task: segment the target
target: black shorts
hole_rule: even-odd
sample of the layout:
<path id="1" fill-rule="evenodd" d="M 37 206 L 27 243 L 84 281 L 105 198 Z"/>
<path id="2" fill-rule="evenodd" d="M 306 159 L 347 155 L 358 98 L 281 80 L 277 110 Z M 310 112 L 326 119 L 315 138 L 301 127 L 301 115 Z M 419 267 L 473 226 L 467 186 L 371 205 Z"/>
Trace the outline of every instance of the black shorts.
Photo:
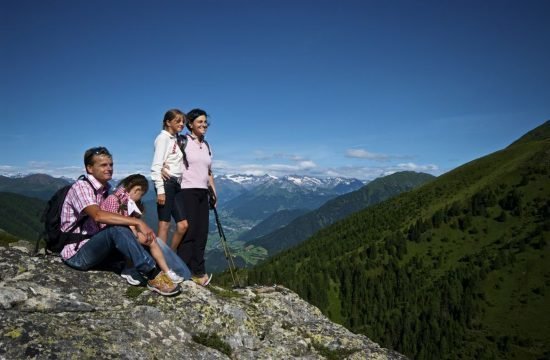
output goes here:
<path id="1" fill-rule="evenodd" d="M 181 187 L 176 177 L 171 177 L 170 179 L 164 181 L 165 196 L 166 200 L 164 205 L 159 205 L 157 202 L 157 208 L 158 220 L 161 221 L 170 222 L 172 217 L 176 223 L 186 219 L 186 213 L 185 215 L 183 204 L 176 206 L 176 195 L 181 191 Z"/>

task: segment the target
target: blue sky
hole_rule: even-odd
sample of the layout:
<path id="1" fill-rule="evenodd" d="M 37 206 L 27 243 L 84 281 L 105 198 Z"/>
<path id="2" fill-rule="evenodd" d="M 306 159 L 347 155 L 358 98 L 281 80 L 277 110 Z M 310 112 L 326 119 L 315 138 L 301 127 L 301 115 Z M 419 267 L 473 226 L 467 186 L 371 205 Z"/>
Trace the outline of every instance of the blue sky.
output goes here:
<path id="1" fill-rule="evenodd" d="M 159 132 L 164 111 L 174 107 L 187 111 L 195 107 L 204 108 L 212 117 L 207 138 L 213 149 L 215 173 L 286 174 L 356 177 L 365 180 L 400 170 L 423 171 L 438 175 L 469 161 L 499 150 L 550 117 L 550 1 L 350 1 L 346 0 L 210 1 L 0 0 L 0 174 L 44 172 L 56 176 L 76 176 L 83 172 L 82 153 L 91 146 L 105 145 L 113 152 L 117 177 L 136 172 L 148 174 L 153 152 L 153 140 Z"/>

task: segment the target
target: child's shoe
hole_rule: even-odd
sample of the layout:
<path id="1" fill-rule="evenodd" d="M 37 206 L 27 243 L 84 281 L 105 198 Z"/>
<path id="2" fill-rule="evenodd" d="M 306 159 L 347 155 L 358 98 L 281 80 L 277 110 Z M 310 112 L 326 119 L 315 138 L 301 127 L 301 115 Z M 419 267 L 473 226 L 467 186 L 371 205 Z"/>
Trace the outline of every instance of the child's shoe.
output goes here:
<path id="1" fill-rule="evenodd" d="M 164 296 L 174 295 L 180 292 L 179 286 L 173 283 L 166 273 L 160 271 L 157 276 L 153 279 L 147 282 L 147 286 L 149 290 L 156 292 Z"/>
<path id="2" fill-rule="evenodd" d="M 184 281 L 184 278 L 175 273 L 174 271 L 170 269 L 166 274 L 171 279 L 174 284 L 178 284 Z"/>

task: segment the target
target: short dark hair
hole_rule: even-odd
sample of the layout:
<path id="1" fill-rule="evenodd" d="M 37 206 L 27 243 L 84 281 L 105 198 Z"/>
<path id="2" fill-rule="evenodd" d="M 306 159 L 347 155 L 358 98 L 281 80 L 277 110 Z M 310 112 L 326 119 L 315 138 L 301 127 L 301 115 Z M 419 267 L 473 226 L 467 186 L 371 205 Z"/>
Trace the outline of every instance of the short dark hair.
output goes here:
<path id="1" fill-rule="evenodd" d="M 174 120 L 174 119 L 179 116 L 183 116 L 182 117 L 185 124 L 186 117 L 184 113 L 181 110 L 177 109 L 169 109 L 165 114 L 163 120 L 162 127 L 164 130 L 167 126 L 167 122 Z"/>
<path id="2" fill-rule="evenodd" d="M 84 155 L 84 165 L 86 166 L 90 165 L 91 167 L 94 163 L 94 156 L 99 155 L 104 155 L 109 157 L 112 158 L 111 154 L 107 148 L 102 146 L 98 146 L 100 147 L 94 147 L 87 150 L 86 151 Z"/>
<path id="3" fill-rule="evenodd" d="M 196 118 L 200 116 L 205 116 L 208 120 L 209 116 L 204 110 L 198 108 L 190 110 L 187 114 L 186 117 L 187 118 L 186 125 L 189 130 L 191 130 L 190 123 L 192 123 Z"/>

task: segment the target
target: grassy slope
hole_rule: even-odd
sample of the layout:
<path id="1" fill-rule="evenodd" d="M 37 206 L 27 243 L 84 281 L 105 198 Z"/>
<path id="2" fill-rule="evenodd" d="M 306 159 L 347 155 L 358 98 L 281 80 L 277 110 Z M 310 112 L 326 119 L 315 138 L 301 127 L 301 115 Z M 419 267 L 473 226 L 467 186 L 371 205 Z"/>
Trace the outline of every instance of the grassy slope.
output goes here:
<path id="1" fill-rule="evenodd" d="M 340 321 L 353 330 L 363 332 L 387 346 L 393 346 L 413 357 L 428 358 L 435 355 L 472 357 L 537 358 L 550 350 L 550 318 L 547 311 L 550 295 L 550 271 L 547 263 L 549 247 L 537 248 L 537 241 L 547 242 L 549 232 L 547 214 L 540 214 L 550 196 L 550 141 L 537 139 L 546 138 L 548 123 L 535 132 L 538 136 L 527 136 L 506 149 L 464 165 L 421 188 L 358 213 L 321 231 L 301 246 L 285 252 L 250 272 L 251 282 L 276 282 L 286 284 L 317 305 L 336 321 Z M 407 234 L 409 228 L 420 220 L 428 221 L 439 210 L 447 212 L 454 202 L 461 211 L 440 226 L 422 231 L 417 241 L 406 241 L 406 253 L 396 260 L 395 249 L 388 245 L 388 236 L 396 232 Z M 522 214 L 513 216 L 496 204 L 486 207 L 486 214 L 474 216 L 468 208 L 473 196 L 489 188 L 501 200 L 514 189 L 520 193 Z M 450 316 L 457 319 L 446 320 L 441 318 L 448 315 L 448 309 L 434 310 L 421 302 L 431 302 L 435 308 L 451 307 L 454 297 L 458 302 Z M 409 316 L 419 316 L 423 322 L 436 322 L 420 332 Z M 443 325 L 451 329 L 442 329 L 438 346 L 431 343 L 437 336 L 425 332 L 439 330 Z M 315 289 L 301 282 L 308 281 L 328 291 L 317 295 Z M 381 255 L 373 261 L 365 255 L 374 247 Z M 454 277 L 459 277 L 470 284 L 449 285 Z M 368 279 L 379 282 L 398 282 L 395 286 L 369 283 Z M 494 220 L 503 212 L 508 213 L 505 222 Z M 400 321 L 413 329 L 399 328 Z M 460 229 L 460 221 L 469 223 L 464 229 Z M 474 295 L 464 295 L 459 291 L 473 291 Z M 360 301 L 373 301 L 370 308 Z M 455 346 L 460 348 L 448 349 L 447 342 Z M 537 235 L 536 229 L 542 227 L 546 229 Z M 333 282 L 338 284 L 339 292 L 334 290 Z M 357 287 L 349 290 L 348 282 Z"/>
<path id="2" fill-rule="evenodd" d="M 12 193 L 0 192 L 0 228 L 17 237 L 33 241 L 37 238 L 39 232 L 42 231 L 42 225 L 39 221 L 46 204 L 44 201 L 38 199 Z"/>

